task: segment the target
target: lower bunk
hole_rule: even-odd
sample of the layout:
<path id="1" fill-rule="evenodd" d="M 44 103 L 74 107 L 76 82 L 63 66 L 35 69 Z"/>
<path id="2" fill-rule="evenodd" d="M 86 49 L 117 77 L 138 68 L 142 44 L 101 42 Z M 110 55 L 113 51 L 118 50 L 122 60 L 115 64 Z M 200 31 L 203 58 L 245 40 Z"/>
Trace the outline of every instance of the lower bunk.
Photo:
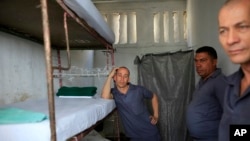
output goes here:
<path id="1" fill-rule="evenodd" d="M 57 141 L 76 140 L 84 136 L 93 129 L 98 123 L 102 122 L 102 120 L 116 112 L 116 109 L 114 101 L 100 98 L 61 98 L 55 97 L 55 107 L 56 125 Z M 24 111 L 39 113 L 45 116 L 44 120 L 38 121 L 30 121 L 26 119 L 22 119 L 23 116 L 16 122 L 11 123 L 10 121 L 6 122 L 7 123 L 1 122 L 1 117 L 0 118 L 0 140 L 3 141 L 50 141 L 50 125 L 48 111 L 48 99 L 40 99 L 38 100 L 28 100 L 23 102 L 1 106 L 0 110 L 17 109 L 26 110 Z M 12 113 L 13 116 L 19 113 Z M 8 116 L 5 114 L 0 116 Z"/>

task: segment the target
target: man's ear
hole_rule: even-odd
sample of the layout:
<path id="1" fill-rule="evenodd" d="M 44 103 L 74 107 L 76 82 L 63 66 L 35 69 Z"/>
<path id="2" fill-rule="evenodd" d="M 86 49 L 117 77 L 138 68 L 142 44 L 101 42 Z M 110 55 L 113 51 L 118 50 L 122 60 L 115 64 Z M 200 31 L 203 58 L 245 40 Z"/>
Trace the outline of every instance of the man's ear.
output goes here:
<path id="1" fill-rule="evenodd" d="M 113 82 L 117 81 L 116 80 L 116 73 L 113 77 Z"/>
<path id="2" fill-rule="evenodd" d="M 217 65 L 217 61 L 218 63 L 217 59 L 213 59 L 213 62 L 216 67 Z"/>
<path id="3" fill-rule="evenodd" d="M 128 78 L 127 86 L 128 85 L 130 84 L 130 78 Z"/>

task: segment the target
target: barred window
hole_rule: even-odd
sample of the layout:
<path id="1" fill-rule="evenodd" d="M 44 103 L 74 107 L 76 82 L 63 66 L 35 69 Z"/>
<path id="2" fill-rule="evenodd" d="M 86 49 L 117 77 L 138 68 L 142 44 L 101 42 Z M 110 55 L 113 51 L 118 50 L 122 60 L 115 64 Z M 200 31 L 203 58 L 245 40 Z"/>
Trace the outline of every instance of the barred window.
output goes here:
<path id="1" fill-rule="evenodd" d="M 137 42 L 137 36 L 136 19 L 136 12 L 116 12 L 118 13 L 103 14 L 104 18 L 110 26 L 113 31 L 114 31 L 115 37 L 115 44 L 132 44 Z"/>
<path id="2" fill-rule="evenodd" d="M 153 14 L 153 20 L 154 26 L 153 24 L 154 38 L 154 42 L 157 43 L 161 42 L 161 37 L 163 37 L 163 39 L 162 39 L 164 43 L 168 43 L 173 42 L 173 43 L 184 42 L 182 41 L 186 40 L 186 12 L 184 11 L 164 11 L 162 12 L 157 12 Z M 171 17 L 170 15 L 171 12 Z"/>

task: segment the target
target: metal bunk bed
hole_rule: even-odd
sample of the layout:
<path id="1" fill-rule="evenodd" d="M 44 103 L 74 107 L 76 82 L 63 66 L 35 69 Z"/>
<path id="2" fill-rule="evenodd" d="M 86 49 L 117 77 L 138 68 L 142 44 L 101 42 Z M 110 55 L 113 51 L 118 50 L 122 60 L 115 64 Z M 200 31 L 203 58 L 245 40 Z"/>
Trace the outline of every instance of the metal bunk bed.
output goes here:
<path id="1" fill-rule="evenodd" d="M 56 141 L 56 131 L 55 126 L 56 128 L 55 113 L 54 101 L 53 86 L 53 70 L 51 58 L 51 54 L 50 37 L 49 32 L 50 34 L 49 23 L 48 13 L 47 6 L 47 0 L 41 0 L 41 4 L 43 24 L 44 42 L 45 51 L 46 63 L 46 71 L 47 77 L 48 91 L 49 109 L 50 121 L 51 137 L 51 141 Z M 108 51 L 109 50 L 110 50 L 112 54 L 114 53 L 112 45 L 109 43 L 101 36 L 94 30 L 84 21 L 82 20 L 66 6 L 62 0 L 57 0 L 58 4 L 73 18 L 77 21 L 76 22 L 85 27 L 90 34 L 91 34 L 98 40 L 103 44 L 104 44 Z M 78 134 L 81 136 L 84 136 L 85 134 L 89 132 L 89 131 L 86 132 L 82 134 Z M 67 44 L 67 51 L 69 51 L 68 45 L 68 41 Z M 66 34 L 65 33 L 67 39 L 67 32 Z M 92 129 L 94 126 L 91 127 L 91 128 Z M 57 68 L 60 69 L 62 68 Z"/>
<path id="2" fill-rule="evenodd" d="M 67 6 L 63 0 L 59 0 L 53 1 L 49 0 L 40 0 L 40 4 L 35 0 L 27 0 L 23 1 L 15 0 L 10 2 L 9 0 L 5 0 L 0 3 L 3 7 L 0 11 L 0 18 L 1 16 L 0 25 L 0 30 L 6 32 L 43 44 L 45 52 L 46 71 L 48 94 L 48 99 L 50 131 L 51 141 L 56 141 L 57 139 L 56 127 L 55 106 L 55 102 L 53 88 L 53 69 L 66 70 L 70 68 L 70 49 L 79 50 L 89 49 L 96 50 L 100 49 L 105 50 L 111 53 L 112 61 L 112 65 L 114 65 L 114 56 L 113 58 L 114 51 L 112 43 L 108 41 L 94 29 L 90 25 Z M 40 26 L 38 25 L 35 26 L 24 24 L 28 21 L 22 21 L 18 23 L 13 22 L 15 14 L 10 14 L 9 16 L 5 16 L 3 11 L 16 12 L 16 6 L 21 7 L 20 10 L 25 9 L 26 14 L 31 14 L 31 17 L 41 17 L 37 15 L 39 13 L 43 16 L 39 19 L 34 19 L 35 24 L 40 22 L 42 23 L 41 28 L 36 28 Z M 69 62 L 67 67 L 53 66 L 51 57 L 52 49 L 59 50 L 67 50 L 68 58 Z M 82 137 L 87 134 L 90 130 L 86 130 L 85 132 L 77 134 L 77 135 Z M 68 16 L 75 20 L 67 22 L 66 20 Z M 69 41 L 69 36 L 75 39 L 74 41 Z M 58 22 L 59 19 L 63 19 L 64 16 L 64 22 Z M 37 5 L 37 8 L 32 7 L 31 9 L 30 5 Z M 71 27 L 70 32 L 68 32 L 68 28 L 67 26 Z M 66 30 L 64 34 L 63 32 L 62 27 Z M 36 11 L 41 8 L 40 12 Z M 89 128 L 93 129 L 94 125 Z M 10 3 L 15 4 L 10 6 Z M 24 17 L 18 17 L 21 19 Z M 119 140 L 119 134 L 117 139 Z M 28 16 L 24 14 L 23 16 Z M 49 13 L 51 13 L 52 17 Z"/>

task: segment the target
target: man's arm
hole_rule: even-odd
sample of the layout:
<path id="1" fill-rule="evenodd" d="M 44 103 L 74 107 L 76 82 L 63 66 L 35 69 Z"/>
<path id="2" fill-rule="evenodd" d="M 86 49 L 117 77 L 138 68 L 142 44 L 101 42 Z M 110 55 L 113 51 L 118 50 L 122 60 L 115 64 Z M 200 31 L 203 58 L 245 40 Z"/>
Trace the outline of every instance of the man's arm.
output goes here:
<path id="1" fill-rule="evenodd" d="M 149 118 L 151 118 L 151 122 L 152 124 L 156 124 L 158 122 L 159 114 L 159 107 L 158 98 L 156 94 L 154 93 L 153 95 L 152 102 L 153 116 Z"/>
<path id="2" fill-rule="evenodd" d="M 111 85 L 113 78 L 114 74 L 115 76 L 116 70 L 118 68 L 113 68 L 105 82 L 104 86 L 103 87 L 101 97 L 105 99 L 112 99 L 113 98 L 111 92 Z"/>

